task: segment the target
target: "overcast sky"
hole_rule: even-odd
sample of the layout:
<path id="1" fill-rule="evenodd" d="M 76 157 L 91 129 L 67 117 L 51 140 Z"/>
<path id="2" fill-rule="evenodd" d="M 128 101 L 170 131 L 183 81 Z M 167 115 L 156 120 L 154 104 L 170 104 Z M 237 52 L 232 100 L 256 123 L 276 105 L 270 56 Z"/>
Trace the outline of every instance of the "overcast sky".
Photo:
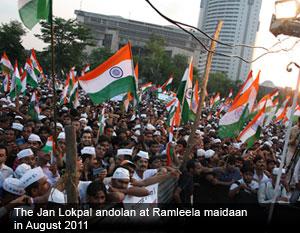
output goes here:
<path id="1" fill-rule="evenodd" d="M 79 9 L 96 13 L 111 15 L 117 15 L 135 20 L 143 21 L 163 25 L 168 25 L 169 23 L 160 17 L 157 13 L 152 10 L 144 0 L 57 0 L 53 0 L 54 4 L 54 15 L 68 19 L 75 17 L 74 10 Z M 294 61 L 300 63 L 300 43 L 290 52 L 283 52 L 275 54 L 270 54 L 254 63 L 252 67 L 256 74 L 260 68 L 262 70 L 261 77 L 261 81 L 270 80 L 276 85 L 281 86 L 295 86 L 298 73 L 296 67 L 292 73 L 286 73 L 286 66 L 290 61 Z M 192 25 L 197 26 L 199 12 L 200 0 L 151 0 L 151 2 L 165 14 L 170 17 L 175 19 Z M 278 41 L 269 31 L 271 16 L 274 9 L 274 4 L 275 0 L 263 0 L 263 3 L 260 16 L 260 29 L 257 35 L 256 46 L 270 47 Z M 17 0 L 1 0 L 1 6 L 0 23 L 7 22 L 15 19 L 20 20 L 18 13 Z M 27 34 L 23 41 L 24 47 L 29 49 L 33 47 L 38 50 L 43 49 L 43 43 L 36 39 L 33 35 L 39 32 L 40 27 L 36 25 L 33 30 Z M 290 38 L 274 49 L 289 48 L 294 43 L 296 39 Z M 256 49 L 254 53 L 254 58 L 265 51 Z M 280 41 L 287 37 L 279 36 Z"/>

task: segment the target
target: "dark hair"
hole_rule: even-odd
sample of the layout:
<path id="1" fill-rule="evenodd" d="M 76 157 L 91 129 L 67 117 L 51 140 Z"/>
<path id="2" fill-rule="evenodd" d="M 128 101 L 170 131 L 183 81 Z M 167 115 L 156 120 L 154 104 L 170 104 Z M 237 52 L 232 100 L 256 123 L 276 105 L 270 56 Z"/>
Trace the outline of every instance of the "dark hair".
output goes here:
<path id="1" fill-rule="evenodd" d="M 107 193 L 105 185 L 101 182 L 97 181 L 94 181 L 92 182 L 88 185 L 87 190 L 86 192 L 88 196 L 96 196 L 99 191 L 103 191 L 106 197 Z"/>
<path id="2" fill-rule="evenodd" d="M 6 146 L 2 145 L 0 145 L 0 149 L 4 149 L 6 153 L 6 157 L 8 154 L 8 150 Z"/>
<path id="3" fill-rule="evenodd" d="M 149 143 L 149 147 L 151 147 L 153 145 L 158 145 L 160 144 L 156 141 L 152 141 Z"/>
<path id="4" fill-rule="evenodd" d="M 109 144 L 111 140 L 106 136 L 102 135 L 99 137 L 98 143 L 99 142 L 100 143 L 105 142 L 109 142 Z"/>
<path id="5" fill-rule="evenodd" d="M 181 140 L 177 141 L 177 144 L 181 144 L 185 149 L 187 146 L 187 142 L 183 139 L 179 139 Z"/>
<path id="6" fill-rule="evenodd" d="M 187 171 L 191 170 L 189 169 L 194 169 L 197 161 L 193 160 L 189 160 L 186 165 Z"/>
<path id="7" fill-rule="evenodd" d="M 263 160 L 265 159 L 263 157 L 258 155 L 258 156 L 255 157 L 253 161 L 255 165 L 258 161 Z"/>
<path id="8" fill-rule="evenodd" d="M 242 168 L 241 167 L 241 171 L 244 175 L 244 173 L 249 172 L 254 173 L 254 167 L 250 164 L 244 164 Z"/>
<path id="9" fill-rule="evenodd" d="M 26 193 L 30 196 L 32 196 L 32 189 L 38 189 L 39 185 L 39 183 L 40 182 L 36 181 L 35 182 L 31 184 L 25 188 Z"/>
<path id="10" fill-rule="evenodd" d="M 227 164 L 234 165 L 236 161 L 236 159 L 234 155 L 229 155 L 227 158 Z"/>
<path id="11" fill-rule="evenodd" d="M 149 160 L 149 164 L 153 163 L 154 161 L 158 159 L 161 160 L 162 158 L 162 156 L 158 155 L 153 155 L 155 156 L 151 156 Z"/>

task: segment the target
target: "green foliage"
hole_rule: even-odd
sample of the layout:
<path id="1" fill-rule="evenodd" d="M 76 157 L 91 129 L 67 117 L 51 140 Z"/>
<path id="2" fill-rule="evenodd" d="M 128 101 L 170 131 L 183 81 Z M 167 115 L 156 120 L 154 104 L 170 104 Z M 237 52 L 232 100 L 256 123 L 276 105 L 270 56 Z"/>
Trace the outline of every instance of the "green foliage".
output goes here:
<path id="1" fill-rule="evenodd" d="M 211 73 L 209 77 L 207 88 L 208 93 L 210 94 L 218 92 L 220 92 L 221 96 L 223 97 L 227 97 L 229 93 L 230 89 L 232 89 L 234 95 L 237 93 L 241 85 L 241 82 L 239 81 L 233 81 L 228 78 L 226 74 L 219 72 L 215 73 Z"/>
<path id="2" fill-rule="evenodd" d="M 62 69 L 66 72 L 69 71 L 72 66 L 80 67 L 84 66 L 86 59 L 86 55 L 83 50 L 89 45 L 93 45 L 92 41 L 93 39 L 91 35 L 90 30 L 86 28 L 74 19 L 67 20 L 60 18 L 56 18 L 53 20 L 54 32 L 54 43 L 55 63 L 56 71 L 60 76 Z M 50 61 L 51 51 L 51 27 L 49 23 L 45 22 L 41 22 L 41 35 L 35 35 L 49 45 L 44 52 L 43 55 L 45 62 L 48 66 L 47 68 L 52 64 L 47 61 Z"/>
<path id="3" fill-rule="evenodd" d="M 22 43 L 22 41 L 21 37 L 25 35 L 27 33 L 26 32 L 23 27 L 22 24 L 17 21 L 12 21 L 6 24 L 1 24 L 0 29 L 0 50 L 1 56 L 4 51 L 5 51 L 11 61 L 12 65 L 13 65 L 15 60 L 17 59 L 19 63 L 20 64 L 24 64 L 26 58 L 25 54 L 25 50 L 21 43 Z"/>
<path id="4" fill-rule="evenodd" d="M 138 55 L 139 69 L 139 76 L 143 83 L 147 82 L 151 82 L 155 84 L 161 85 L 173 74 L 173 83 L 171 89 L 176 91 L 178 86 L 181 81 L 184 72 L 188 65 L 188 59 L 186 56 L 178 54 L 171 57 L 170 52 L 166 51 L 165 46 L 165 42 L 163 38 L 156 35 L 152 35 L 150 39 L 146 45 L 144 50 L 134 55 Z M 198 77 L 198 70 L 194 67 L 194 78 Z"/>

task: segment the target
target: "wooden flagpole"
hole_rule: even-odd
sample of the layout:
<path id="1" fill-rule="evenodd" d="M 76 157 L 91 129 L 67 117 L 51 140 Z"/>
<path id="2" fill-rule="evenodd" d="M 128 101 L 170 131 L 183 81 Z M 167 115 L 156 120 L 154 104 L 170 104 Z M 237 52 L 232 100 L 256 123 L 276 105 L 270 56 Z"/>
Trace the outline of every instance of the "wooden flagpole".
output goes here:
<path id="1" fill-rule="evenodd" d="M 192 127 L 191 133 L 188 140 L 187 147 L 184 154 L 184 165 L 189 160 L 189 156 L 191 153 L 195 143 L 194 137 L 195 139 L 195 133 L 198 126 L 200 122 L 202 111 L 203 105 L 204 105 L 206 89 L 209 77 L 209 73 L 210 73 L 213 55 L 216 48 L 216 40 L 218 40 L 223 24 L 223 21 L 218 21 L 218 22 L 214 36 L 214 40 L 212 41 L 211 42 L 210 48 L 210 52 L 208 52 L 204 77 L 202 84 L 201 91 L 200 103 L 198 106 L 197 111 L 196 118 Z"/>

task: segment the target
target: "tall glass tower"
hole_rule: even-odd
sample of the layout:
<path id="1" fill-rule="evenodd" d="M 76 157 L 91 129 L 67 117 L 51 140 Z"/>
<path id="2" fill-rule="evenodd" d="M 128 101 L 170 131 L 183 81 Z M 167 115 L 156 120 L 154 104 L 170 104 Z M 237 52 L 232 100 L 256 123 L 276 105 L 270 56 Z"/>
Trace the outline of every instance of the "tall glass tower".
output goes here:
<path id="1" fill-rule="evenodd" d="M 221 31 L 219 40 L 229 44 L 241 44 L 254 45 L 256 36 L 259 26 L 259 16 L 261 8 L 262 0 L 201 0 L 200 7 L 200 11 L 198 23 L 198 28 L 213 36 L 218 20 L 223 20 L 224 23 Z M 247 76 L 251 65 L 244 62 L 236 58 L 230 58 L 217 55 L 214 55 L 211 72 L 222 72 L 227 74 L 230 79 L 235 80 L 244 80 Z M 253 48 L 237 47 L 229 47 L 218 45 L 217 47 L 217 51 L 222 53 L 239 55 L 247 60 L 252 60 Z M 200 73 L 204 73 L 206 58 L 206 54 L 202 54 L 199 65 Z"/>

